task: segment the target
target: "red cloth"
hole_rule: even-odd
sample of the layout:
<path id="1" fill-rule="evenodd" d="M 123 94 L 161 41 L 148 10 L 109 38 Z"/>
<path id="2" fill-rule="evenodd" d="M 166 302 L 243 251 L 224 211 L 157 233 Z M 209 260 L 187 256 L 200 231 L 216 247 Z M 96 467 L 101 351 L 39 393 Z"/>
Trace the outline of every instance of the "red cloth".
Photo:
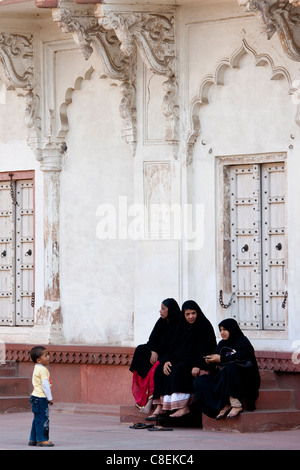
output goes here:
<path id="1" fill-rule="evenodd" d="M 158 360 L 152 367 L 145 378 L 139 376 L 136 371 L 133 371 L 132 392 L 135 399 L 136 404 L 142 407 L 146 405 L 149 399 L 153 395 L 154 387 L 154 373 L 156 368 L 159 364 Z"/>

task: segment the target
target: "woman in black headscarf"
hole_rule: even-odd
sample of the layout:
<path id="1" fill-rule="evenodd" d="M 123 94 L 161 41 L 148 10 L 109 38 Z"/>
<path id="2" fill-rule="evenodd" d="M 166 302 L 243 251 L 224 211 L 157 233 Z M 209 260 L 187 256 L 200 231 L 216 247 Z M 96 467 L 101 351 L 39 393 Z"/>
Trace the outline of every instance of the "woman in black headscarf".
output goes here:
<path id="1" fill-rule="evenodd" d="M 167 298 L 162 302 L 160 312 L 160 317 L 157 321 L 151 333 L 147 343 L 137 346 L 131 363 L 130 370 L 133 374 L 132 388 L 132 392 L 136 402 L 136 406 L 142 411 L 146 413 L 150 412 L 152 405 L 152 398 L 154 386 L 154 380 L 153 378 L 156 367 L 158 366 L 160 357 L 164 354 L 169 346 L 172 339 L 173 339 L 180 316 L 180 309 L 178 303 L 172 298 Z"/>
<path id="2" fill-rule="evenodd" d="M 256 359 L 253 347 L 248 339 L 241 330 L 237 322 L 234 319 L 230 318 L 222 321 L 219 325 L 220 332 L 222 339 L 219 343 L 214 354 L 207 358 L 206 362 L 210 364 L 216 364 L 220 367 L 216 375 L 196 378 L 194 384 L 194 400 L 196 404 L 207 416 L 218 419 L 226 418 L 235 418 L 243 409 L 243 405 L 249 410 L 255 410 L 255 402 L 258 397 L 258 393 L 260 385 L 260 377 Z"/>
<path id="3" fill-rule="evenodd" d="M 184 302 L 182 309 L 182 316 L 176 334 L 169 350 L 160 360 L 160 364 L 157 368 L 154 375 L 154 385 L 153 404 L 157 405 L 155 412 L 148 418 L 153 419 L 160 415 L 170 411 L 176 411 L 169 416 L 176 417 L 180 417 L 190 412 L 189 407 L 193 400 L 193 385 L 194 377 L 198 376 L 201 370 L 208 370 L 209 366 L 202 357 L 211 353 L 216 348 L 216 340 L 213 328 L 209 321 L 205 316 L 196 302 L 191 300 Z"/>

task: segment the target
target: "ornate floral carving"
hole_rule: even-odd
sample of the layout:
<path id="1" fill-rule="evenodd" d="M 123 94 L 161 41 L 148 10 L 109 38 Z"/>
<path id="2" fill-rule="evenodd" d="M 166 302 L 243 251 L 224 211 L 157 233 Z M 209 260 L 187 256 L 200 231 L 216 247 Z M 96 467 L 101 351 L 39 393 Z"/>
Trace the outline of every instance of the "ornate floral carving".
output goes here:
<path id="1" fill-rule="evenodd" d="M 5 76 L 9 84 L 17 88 L 20 88 L 28 90 L 32 90 L 33 86 L 33 54 L 32 35 L 23 35 L 4 33 L 0 33 L 0 61 L 3 67 Z"/>
<path id="2" fill-rule="evenodd" d="M 170 76 L 174 75 L 175 48 L 174 33 L 174 14 L 160 14 L 137 12 L 119 12 L 107 11 L 99 4 L 95 9 L 95 14 L 98 19 L 99 25 L 109 30 L 113 29 L 121 43 L 121 50 L 126 56 L 130 56 L 137 47 L 144 62 L 150 70 L 156 74 Z"/>
<path id="3" fill-rule="evenodd" d="M 34 126 L 36 119 L 36 113 L 38 98 L 33 92 L 34 83 L 33 74 L 33 37 L 30 35 L 8 34 L 10 33 L 0 33 L 0 60 L 6 81 L 9 85 L 26 91 L 25 98 L 26 107 L 25 114 L 25 125 L 30 128 Z"/>
<path id="4" fill-rule="evenodd" d="M 250 11 L 255 13 L 260 22 L 263 26 L 263 31 L 269 40 L 276 32 L 277 32 L 284 50 L 291 59 L 295 61 L 300 61 L 300 43 L 299 39 L 300 19 L 299 11 L 297 7 L 300 3 L 299 1 L 294 1 L 288 0 L 284 1 L 280 0 L 239 0 L 239 5 Z"/>

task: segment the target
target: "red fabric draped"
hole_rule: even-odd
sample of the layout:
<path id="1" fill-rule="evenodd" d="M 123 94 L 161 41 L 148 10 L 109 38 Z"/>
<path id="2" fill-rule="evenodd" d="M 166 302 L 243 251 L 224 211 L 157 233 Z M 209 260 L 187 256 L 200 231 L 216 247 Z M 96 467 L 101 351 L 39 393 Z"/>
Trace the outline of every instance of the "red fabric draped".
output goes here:
<path id="1" fill-rule="evenodd" d="M 158 360 L 152 367 L 145 378 L 139 376 L 136 371 L 133 371 L 132 392 L 135 399 L 136 404 L 142 407 L 146 405 L 149 399 L 153 395 L 154 387 L 154 373 L 156 368 L 159 364 Z"/>

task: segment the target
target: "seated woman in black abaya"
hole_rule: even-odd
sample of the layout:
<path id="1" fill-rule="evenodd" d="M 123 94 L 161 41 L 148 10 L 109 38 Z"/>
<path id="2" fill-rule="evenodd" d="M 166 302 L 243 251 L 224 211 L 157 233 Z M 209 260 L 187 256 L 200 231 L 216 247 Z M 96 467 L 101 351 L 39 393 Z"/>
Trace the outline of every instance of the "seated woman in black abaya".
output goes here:
<path id="1" fill-rule="evenodd" d="M 237 322 L 234 319 L 230 318 L 222 321 L 219 325 L 220 333 L 222 338 L 213 354 L 205 359 L 208 364 L 217 364 L 219 371 L 213 376 L 204 376 L 196 378 L 194 382 L 194 401 L 197 407 L 201 409 L 208 417 L 219 419 L 226 418 L 233 418 L 239 415 L 243 410 L 244 405 L 251 411 L 255 409 L 255 402 L 258 397 L 260 382 L 260 377 L 253 347 L 248 339 L 241 330 Z"/>
<path id="2" fill-rule="evenodd" d="M 198 376 L 202 371 L 209 369 L 203 357 L 215 350 L 216 344 L 216 339 L 212 325 L 203 313 L 197 303 L 191 300 L 184 303 L 182 307 L 182 316 L 173 342 L 168 352 L 162 357 L 154 375 L 154 385 L 153 404 L 157 405 L 155 411 L 148 419 L 155 419 L 160 415 L 172 411 L 171 417 L 178 418 L 190 412 L 189 406 L 193 400 L 193 385 L 194 377 Z"/>
<path id="3" fill-rule="evenodd" d="M 174 335 L 180 316 L 180 309 L 178 304 L 173 298 L 169 298 L 162 301 L 160 312 L 160 317 L 157 321 L 151 333 L 147 343 L 136 347 L 130 369 L 133 374 L 132 388 L 132 392 L 135 399 L 136 405 L 143 413 L 150 413 L 152 406 L 152 398 L 154 386 L 154 380 L 153 378 L 156 367 L 158 366 L 160 357 L 166 352 Z"/>

